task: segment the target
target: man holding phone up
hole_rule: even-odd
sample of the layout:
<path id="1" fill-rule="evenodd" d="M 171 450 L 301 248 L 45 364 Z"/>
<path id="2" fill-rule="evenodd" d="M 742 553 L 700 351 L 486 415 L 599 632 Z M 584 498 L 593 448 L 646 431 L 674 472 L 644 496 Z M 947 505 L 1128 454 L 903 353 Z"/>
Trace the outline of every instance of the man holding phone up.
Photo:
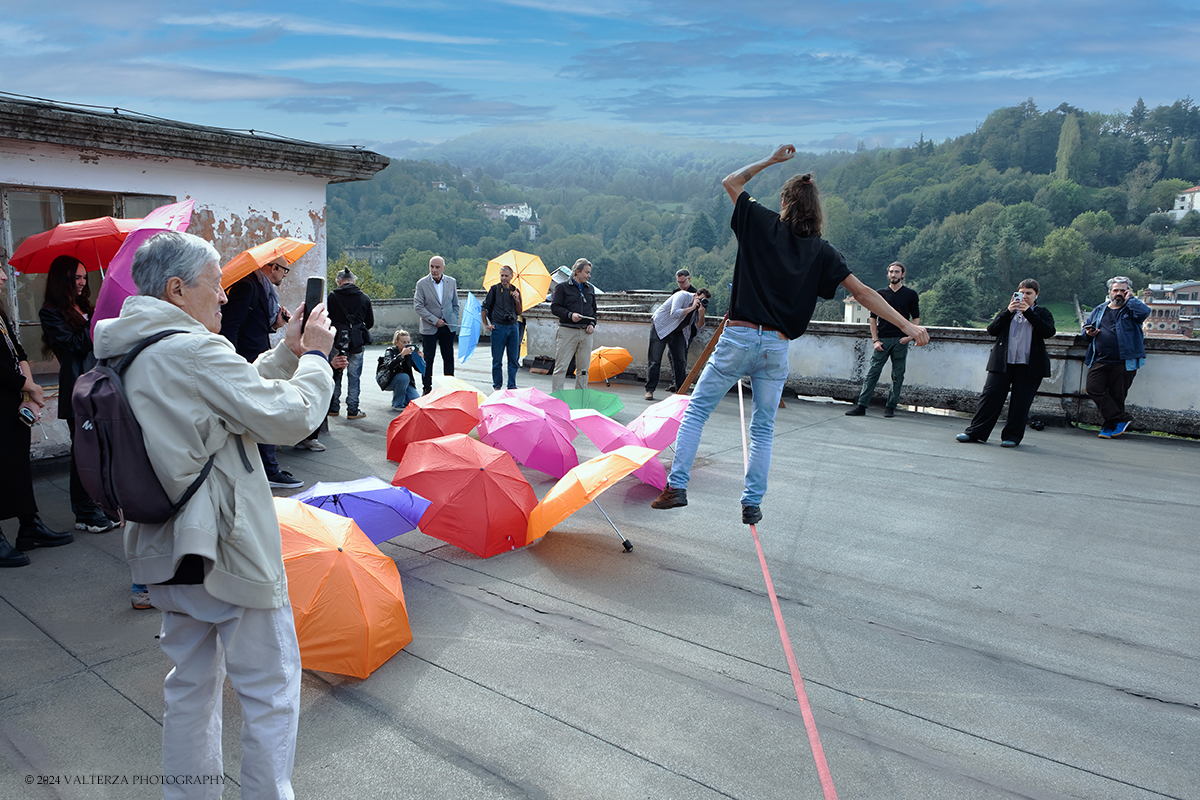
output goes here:
<path id="1" fill-rule="evenodd" d="M 1108 280 L 1109 302 L 1093 309 L 1084 326 L 1084 335 L 1090 339 L 1084 365 L 1089 367 L 1086 384 L 1087 394 L 1096 405 L 1103 421 L 1099 438 L 1112 439 L 1122 435 L 1133 419 L 1125 408 L 1126 396 L 1138 370 L 1145 362 L 1144 336 L 1141 325 L 1151 312 L 1145 304 L 1132 295 L 1130 279 L 1121 275 Z"/>

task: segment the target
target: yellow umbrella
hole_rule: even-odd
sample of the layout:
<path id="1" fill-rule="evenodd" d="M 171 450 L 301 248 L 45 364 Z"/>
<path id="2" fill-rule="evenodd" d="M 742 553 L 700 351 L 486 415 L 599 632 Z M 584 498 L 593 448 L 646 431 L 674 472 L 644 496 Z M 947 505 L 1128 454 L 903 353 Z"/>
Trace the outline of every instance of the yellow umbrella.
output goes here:
<path id="1" fill-rule="evenodd" d="M 468 382 L 453 376 L 442 376 L 434 379 L 440 388 L 444 388 L 453 391 L 465 391 L 474 392 L 478 395 L 480 404 L 487 400 L 487 395 L 480 391 L 474 386 Z"/>
<path id="2" fill-rule="evenodd" d="M 514 273 L 513 282 L 520 292 L 522 300 L 522 313 L 544 301 L 551 284 L 551 277 L 539 256 L 514 250 L 510 250 L 488 262 L 487 269 L 483 283 L 483 288 L 487 289 L 500 282 L 500 268 L 506 266 L 512 269 Z"/>
<path id="3" fill-rule="evenodd" d="M 587 461 L 570 470 L 542 499 L 530 514 L 527 531 L 527 544 L 543 536 L 552 528 L 588 503 L 593 502 L 604 491 L 622 478 L 638 469 L 657 456 L 657 450 L 634 445 L 626 445 Z M 627 551 L 632 550 L 632 545 L 620 532 L 601 508 L 601 512 L 621 538 Z"/>
<path id="4" fill-rule="evenodd" d="M 228 290 L 234 283 L 282 255 L 290 266 L 315 245 L 316 243 L 284 237 L 279 237 L 239 253 L 222 268 L 222 288 Z"/>

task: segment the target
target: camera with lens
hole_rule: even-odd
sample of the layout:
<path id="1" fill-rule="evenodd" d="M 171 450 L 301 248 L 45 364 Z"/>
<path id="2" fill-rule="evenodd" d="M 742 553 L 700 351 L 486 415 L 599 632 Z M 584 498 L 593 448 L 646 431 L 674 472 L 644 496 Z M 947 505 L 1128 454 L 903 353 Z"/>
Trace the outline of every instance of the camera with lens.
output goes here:
<path id="1" fill-rule="evenodd" d="M 700 303 L 702 307 L 707 308 L 709 304 L 709 299 L 707 298 L 702 297 L 701 299 L 700 297 Z"/>
<path id="2" fill-rule="evenodd" d="M 350 346 L 350 333 L 349 329 L 336 329 L 335 341 L 330 356 L 332 358 L 341 355 L 349 355 L 348 351 Z"/>

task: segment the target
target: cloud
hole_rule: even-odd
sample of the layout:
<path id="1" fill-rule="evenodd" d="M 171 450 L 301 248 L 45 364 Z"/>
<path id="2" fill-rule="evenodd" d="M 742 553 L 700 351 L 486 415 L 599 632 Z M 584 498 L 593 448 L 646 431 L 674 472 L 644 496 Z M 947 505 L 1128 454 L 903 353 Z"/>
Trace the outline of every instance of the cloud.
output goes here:
<path id="1" fill-rule="evenodd" d="M 488 45 L 497 43 L 494 38 L 456 36 L 383 27 L 352 25 L 321 20 L 313 21 L 285 15 L 274 15 L 243 12 L 229 12 L 220 14 L 189 16 L 166 16 L 160 20 L 164 25 L 194 28 L 212 28 L 326 37 L 346 37 L 358 39 L 382 39 L 439 44 L 468 45 Z"/>

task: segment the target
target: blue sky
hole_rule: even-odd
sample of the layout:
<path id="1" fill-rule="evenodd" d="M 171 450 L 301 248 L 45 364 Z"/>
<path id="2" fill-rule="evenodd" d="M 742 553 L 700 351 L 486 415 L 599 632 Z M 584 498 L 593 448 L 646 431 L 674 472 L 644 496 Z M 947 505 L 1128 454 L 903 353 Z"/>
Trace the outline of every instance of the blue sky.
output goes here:
<path id="1" fill-rule="evenodd" d="M 1033 98 L 1043 111 L 1066 102 L 1090 111 L 1127 111 L 1140 95 L 1153 108 L 1194 92 L 1200 70 L 1200 19 L 1194 3 L 1165 0 L 1150 2 L 893 2 L 874 0 L 835 3 L 689 0 L 494 0 L 487 2 L 376 0 L 349 2 L 146 3 L 111 0 L 44 2 L 0 0 L 0 91 L 68 102 L 114 107 L 206 125 L 262 130 L 311 141 L 363 143 L 393 155 L 499 124 L 550 122 L 619 128 L 765 144 L 789 142 L 810 150 L 908 144 L 920 135 L 937 140 L 971 131 L 991 110 Z"/>

